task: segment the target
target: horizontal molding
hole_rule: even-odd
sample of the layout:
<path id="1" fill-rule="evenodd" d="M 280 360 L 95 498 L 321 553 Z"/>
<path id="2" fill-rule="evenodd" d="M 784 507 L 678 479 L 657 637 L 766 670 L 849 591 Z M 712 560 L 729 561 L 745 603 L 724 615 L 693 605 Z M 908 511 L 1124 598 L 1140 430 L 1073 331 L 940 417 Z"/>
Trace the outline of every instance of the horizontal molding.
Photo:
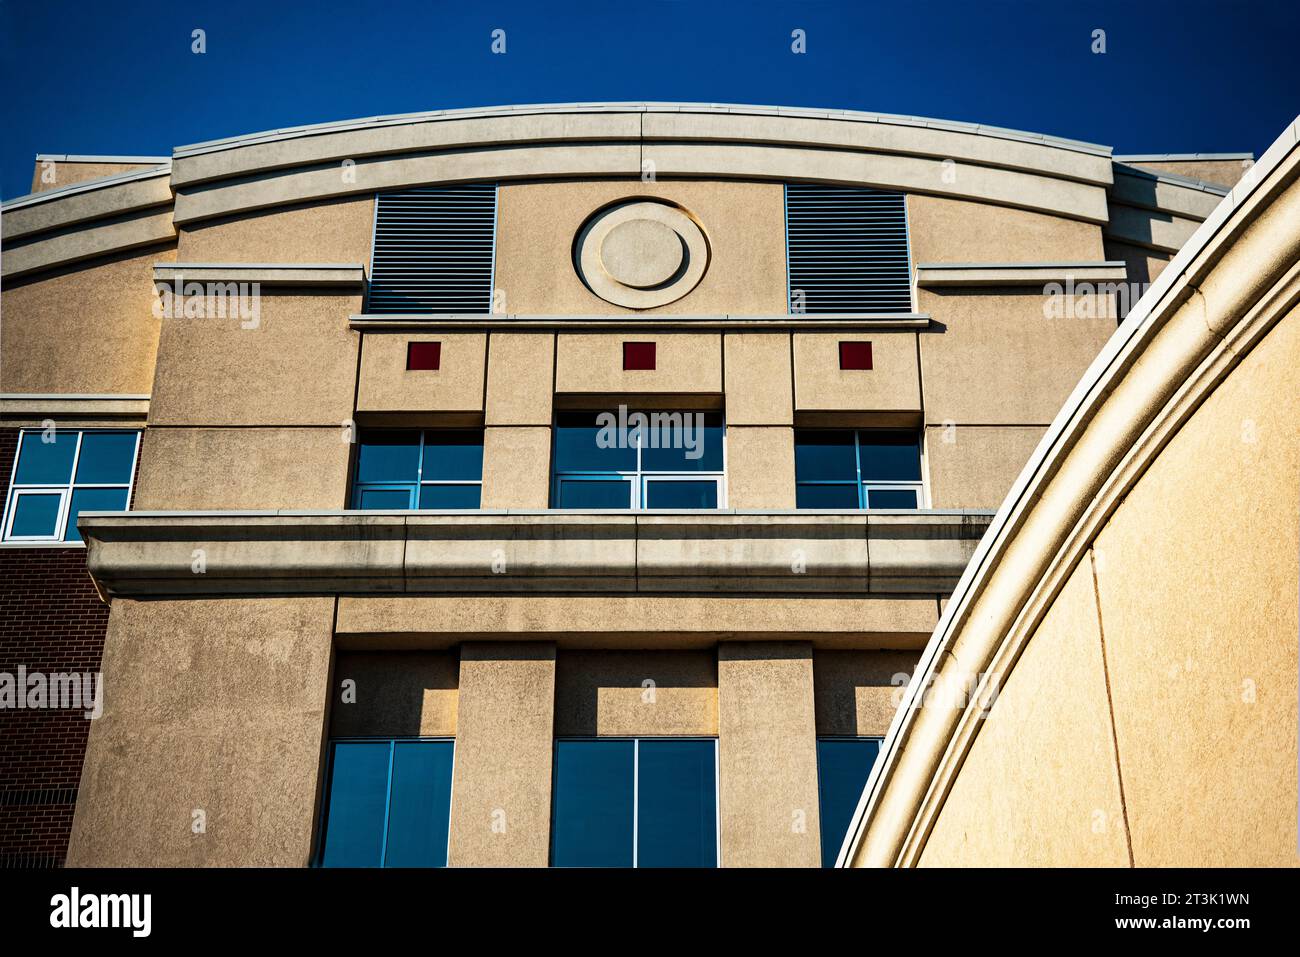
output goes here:
<path id="1" fill-rule="evenodd" d="M 77 184 L 65 191 L 51 190 L 36 197 L 48 197 L 50 201 L 28 203 L 3 210 L 3 225 L 6 242 L 101 219 L 113 218 L 153 208 L 171 207 L 172 195 L 166 168 L 112 181 L 103 181 L 92 189 L 76 189 Z"/>
<path id="2" fill-rule="evenodd" d="M 264 286 L 332 287 L 362 288 L 365 278 L 363 264 L 250 264 L 182 263 L 160 263 L 153 266 L 154 282 L 255 283 Z"/>
<path id="3" fill-rule="evenodd" d="M 78 525 L 88 545 L 88 566 L 101 592 L 110 596 L 327 593 L 380 594 L 459 592 L 510 594 L 574 592 L 612 593 L 915 594 L 943 594 L 952 589 L 992 518 L 988 511 L 870 512 L 725 511 L 704 513 L 486 511 L 465 513 L 349 512 L 170 512 L 82 513 Z M 192 571 L 199 550 L 207 566 L 201 575 Z"/>
<path id="4" fill-rule="evenodd" d="M 0 276 L 9 280 L 56 267 L 125 251 L 175 241 L 176 234 L 170 209 L 162 208 L 158 212 L 121 220 L 112 220 L 102 223 L 90 223 L 84 228 L 59 233 L 47 238 L 39 238 L 25 245 L 7 248 L 0 262 Z"/>
<path id="5" fill-rule="evenodd" d="M 133 164 L 144 165 L 149 164 L 158 165 L 172 162 L 170 156 L 97 155 L 92 154 L 37 154 L 35 158 L 36 162 L 55 162 L 101 164 Z"/>
<path id="6" fill-rule="evenodd" d="M 502 328 L 563 329 L 577 328 L 588 329 L 638 329 L 763 328 L 770 329 L 927 328 L 931 320 L 929 313 L 868 314 L 762 315 L 728 314 L 693 316 L 643 313 L 633 314 L 552 315 L 548 314 L 454 314 L 400 315 L 358 314 L 350 317 L 351 328 L 429 331 L 440 327 L 449 328 L 498 329 Z"/>
<path id="7" fill-rule="evenodd" d="M 128 394 L 117 395 L 103 394 L 36 394 L 8 393 L 0 395 L 0 419 L 27 418 L 38 416 L 148 416 L 150 395 Z"/>
<path id="8" fill-rule="evenodd" d="M 1112 159 L 1117 162 L 1131 163 L 1136 162 L 1185 162 L 1208 161 L 1231 161 L 1254 160 L 1254 154 L 1249 152 L 1240 153 L 1173 153 L 1135 154 L 1113 155 Z"/>
<path id="9" fill-rule="evenodd" d="M 1039 286 L 1054 282 L 1123 282 L 1127 280 L 1127 268 L 1123 260 L 1097 262 L 1025 263 L 988 263 L 916 264 L 916 283 L 923 287 Z"/>

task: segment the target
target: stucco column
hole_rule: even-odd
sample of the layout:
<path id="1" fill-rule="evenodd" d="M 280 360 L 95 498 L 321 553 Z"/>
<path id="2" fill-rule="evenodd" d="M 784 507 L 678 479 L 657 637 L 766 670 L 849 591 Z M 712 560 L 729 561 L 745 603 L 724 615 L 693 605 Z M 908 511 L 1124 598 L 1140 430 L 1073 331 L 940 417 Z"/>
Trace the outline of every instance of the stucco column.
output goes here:
<path id="1" fill-rule="evenodd" d="M 331 650 L 332 597 L 254 598 L 205 600 L 113 601 L 103 660 L 103 714 L 91 726 L 67 862 L 76 867 L 305 866 L 309 861 L 316 818 Z"/>
<path id="2" fill-rule="evenodd" d="M 744 642 L 719 645 L 719 758 L 722 864 L 734 867 L 820 866 L 820 849 L 812 647 L 810 642 Z"/>
<path id="3" fill-rule="evenodd" d="M 449 853 L 449 866 L 544 866 L 548 865 L 556 656 L 553 643 L 469 643 L 462 646 Z"/>

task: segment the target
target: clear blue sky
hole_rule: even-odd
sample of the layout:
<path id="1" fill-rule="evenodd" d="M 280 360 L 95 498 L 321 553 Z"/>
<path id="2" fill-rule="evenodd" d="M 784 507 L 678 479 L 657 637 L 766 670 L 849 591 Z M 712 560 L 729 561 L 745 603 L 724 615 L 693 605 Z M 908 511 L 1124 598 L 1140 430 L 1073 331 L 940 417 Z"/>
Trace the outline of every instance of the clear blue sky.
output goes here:
<path id="1" fill-rule="evenodd" d="M 492 104 L 617 100 L 715 101 L 858 109 L 981 122 L 1109 144 L 1119 152 L 1261 152 L 1300 110 L 1300 2 L 1296 0 L 1044 0 L 727 2 L 704 0 L 535 0 L 523 3 L 368 0 L 169 2 L 0 0 L 4 100 L 0 146 L 0 189 L 6 198 L 28 192 L 35 153 L 166 154 L 176 145 L 279 127 L 375 115 Z M 791 30 L 806 30 L 807 54 L 791 53 Z M 492 55 L 490 33 L 505 29 L 507 54 Z M 206 30 L 207 53 L 191 53 L 191 30 Z M 1106 54 L 1091 53 L 1093 29 L 1106 30 Z"/>

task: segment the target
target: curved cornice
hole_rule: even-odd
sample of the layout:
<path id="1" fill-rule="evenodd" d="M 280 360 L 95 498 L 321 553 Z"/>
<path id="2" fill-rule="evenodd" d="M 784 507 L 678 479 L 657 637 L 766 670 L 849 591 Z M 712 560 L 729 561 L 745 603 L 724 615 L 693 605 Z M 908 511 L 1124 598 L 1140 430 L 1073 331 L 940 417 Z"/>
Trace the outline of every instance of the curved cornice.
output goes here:
<path id="1" fill-rule="evenodd" d="M 1098 532 L 1142 474 L 1201 402 L 1300 296 L 1300 118 L 1289 127 L 1206 220 L 1136 306 L 1082 378 L 1012 488 L 958 584 L 922 657 L 870 776 L 839 858 L 860 866 L 915 865 L 978 729 L 990 689 L 982 687 L 954 707 L 952 696 L 926 694 L 972 675 L 995 674 L 1004 683 L 1024 646 Z"/>
<path id="2" fill-rule="evenodd" d="M 991 203 L 1108 226 L 1115 238 L 1160 249 L 1177 248 L 1207 206 L 1206 192 L 1164 177 L 1146 179 L 1119 195 L 1109 147 L 984 125 L 872 113 L 715 104 L 603 103 L 502 107 L 409 114 L 268 131 L 177 148 L 170 164 L 16 199 L 3 205 L 6 279 L 125 249 L 174 239 L 176 227 L 249 212 L 430 183 L 576 177 L 704 177 L 853 184 Z M 1112 223 L 1108 191 L 1125 212 L 1122 224 Z"/>

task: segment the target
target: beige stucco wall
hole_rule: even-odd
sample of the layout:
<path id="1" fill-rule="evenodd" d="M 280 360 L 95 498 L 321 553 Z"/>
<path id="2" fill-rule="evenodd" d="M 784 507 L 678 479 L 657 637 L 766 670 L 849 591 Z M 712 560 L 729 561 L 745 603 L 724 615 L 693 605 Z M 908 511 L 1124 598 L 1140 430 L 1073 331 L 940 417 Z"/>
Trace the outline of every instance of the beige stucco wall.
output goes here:
<path id="1" fill-rule="evenodd" d="M 351 449 L 345 429 L 336 426 L 312 428 L 147 428 L 144 434 L 140 455 L 140 468 L 134 504 L 135 509 L 249 509 L 290 508 L 335 509 L 344 507 L 347 498 Z"/>
<path id="2" fill-rule="evenodd" d="M 262 289 L 256 318 L 166 318 L 162 324 L 150 418 L 151 424 L 232 426 L 265 425 L 340 425 L 352 417 L 359 335 L 348 327 L 347 316 L 360 308 L 359 294 L 309 294 Z"/>
<path id="3" fill-rule="evenodd" d="M 927 866 L 1124 866 L 1130 864 L 1091 565 L 1087 559 L 1076 570 L 1009 675 L 1003 677 L 995 703 L 982 725 L 926 844 L 920 862 Z"/>
<path id="4" fill-rule="evenodd" d="M 112 609 L 103 659 L 104 715 L 92 723 L 68 856 L 69 866 L 305 866 L 310 858 L 321 769 L 334 600 L 311 597 L 151 601 L 115 600 Z"/>
<path id="5" fill-rule="evenodd" d="M 1295 397 L 1300 394 L 1300 310 L 1293 309 L 1198 409 L 1124 500 L 1096 541 L 1098 590 L 1113 694 L 1116 732 L 1136 866 L 1296 865 L 1297 839 L 1297 602 L 1300 544 L 1300 435 L 1294 422 Z"/>
<path id="6" fill-rule="evenodd" d="M 547 426 L 496 426 L 486 428 L 484 434 L 482 508 L 549 508 L 550 487 L 551 428 Z"/>
<path id="7" fill-rule="evenodd" d="M 729 332 L 723 336 L 727 425 L 790 425 L 793 421 L 793 368 L 791 333 Z"/>
<path id="8" fill-rule="evenodd" d="M 696 288 L 678 301 L 646 311 L 669 314 L 778 314 L 786 312 L 783 186 L 777 183 L 673 180 L 646 182 L 634 180 L 503 183 L 498 195 L 498 242 L 495 286 L 504 294 L 506 313 L 593 314 L 621 314 L 635 311 L 608 303 L 588 290 L 576 273 L 572 259 L 573 240 L 588 217 L 603 206 L 624 199 L 660 198 L 680 205 L 695 218 L 710 244 L 710 266 Z"/>
<path id="9" fill-rule="evenodd" d="M 447 652 L 375 653 L 338 652 L 335 658 L 330 693 L 330 736 L 336 737 L 381 736 L 455 736 L 458 699 L 459 663 L 455 655 Z"/>
<path id="10" fill-rule="evenodd" d="M 718 730 L 717 664 L 713 651 L 683 652 L 653 651 L 573 651 L 560 651 L 557 662 L 555 713 L 555 736 L 655 736 L 716 735 Z"/>
<path id="11" fill-rule="evenodd" d="M 357 411 L 364 412 L 477 412 L 483 410 L 484 399 L 487 335 L 483 333 L 400 333 L 366 332 L 362 336 L 360 369 L 357 390 Z M 406 368 L 409 342 L 441 342 L 439 370 L 410 370 Z"/>
<path id="12" fill-rule="evenodd" d="M 1042 310 L 1045 299 L 1041 291 L 963 290 L 948 292 L 920 289 L 918 302 L 922 311 L 931 313 L 939 325 L 919 334 L 921 374 L 924 385 L 924 407 L 926 424 L 1049 425 L 1075 384 L 1115 330 L 1115 318 L 1047 318 Z"/>
<path id="13" fill-rule="evenodd" d="M 461 650 L 459 713 L 451 810 L 449 866 L 547 866 L 549 858 L 549 833 L 551 802 L 552 743 L 556 674 L 555 647 L 548 644 L 468 643 Z"/>
<path id="14" fill-rule="evenodd" d="M 363 264 L 369 274 L 374 217 L 374 196 L 367 195 L 279 208 L 186 225 L 178 232 L 179 263 L 320 263 Z"/>
<path id="15" fill-rule="evenodd" d="M 148 169 L 159 164 L 141 163 L 80 162 L 77 161 L 37 160 L 34 167 L 31 188 L 32 194 L 63 187 L 77 183 L 133 171 Z"/>
<path id="16" fill-rule="evenodd" d="M 1253 164 L 1252 160 L 1202 160 L 1188 161 L 1167 160 L 1133 162 L 1125 164 L 1143 169 L 1169 173 L 1232 188 Z"/>
<path id="17" fill-rule="evenodd" d="M 479 640 L 495 636 L 514 641 L 553 641 L 566 648 L 645 648 L 648 641 L 668 650 L 704 649 L 739 635 L 779 642 L 793 638 L 809 640 L 819 648 L 921 649 L 937 622 L 937 596 L 898 595 L 863 598 L 755 598 L 742 596 L 461 595 L 340 596 L 336 633 L 347 648 L 362 644 L 368 648 L 445 648 L 462 639 Z"/>
<path id="18" fill-rule="evenodd" d="M 789 509 L 795 506 L 794 436 L 792 428 L 785 426 L 729 426 L 726 431 L 727 507 L 738 508 Z"/>
<path id="19" fill-rule="evenodd" d="M 555 335 L 549 332 L 492 332 L 489 340 L 487 373 L 485 418 L 488 426 L 513 425 L 551 426 L 555 362 Z"/>
<path id="20" fill-rule="evenodd" d="M 918 371 L 917 336 L 912 332 L 855 331 L 840 333 L 793 333 L 793 349 L 795 408 L 800 411 L 908 412 L 920 411 L 921 393 Z M 842 341 L 870 342 L 872 354 L 872 370 L 844 370 L 840 368 L 839 348 Z"/>
<path id="21" fill-rule="evenodd" d="M 934 508 L 970 508 L 993 509 L 1000 505 L 1046 430 L 1046 426 L 991 426 L 950 424 L 928 426 L 925 431 L 926 462 L 929 475 L 930 505 Z"/>
<path id="22" fill-rule="evenodd" d="M 559 333 L 557 342 L 555 391 L 559 393 L 590 394 L 629 393 L 720 393 L 722 389 L 722 336 L 717 333 L 668 333 L 648 330 L 602 333 Z M 623 342 L 655 342 L 656 363 L 654 370 L 623 370 Z"/>
<path id="23" fill-rule="evenodd" d="M 149 394 L 152 387 L 160 324 L 153 311 L 152 264 L 175 261 L 174 246 L 124 254 L 80 268 L 71 267 L 39 275 L 28 281 L 8 281 L 3 292 L 0 327 L 0 393 Z"/>
<path id="24" fill-rule="evenodd" d="M 944 198 L 913 193 L 907 196 L 907 211 L 913 263 L 991 263 L 1094 262 L 1102 259 L 1102 234 L 1100 226 L 1041 213 L 1007 208 L 966 200 Z M 964 171 L 957 167 L 953 172 L 960 177 Z"/>
<path id="25" fill-rule="evenodd" d="M 917 667 L 918 654 L 910 652 L 854 651 L 816 651 L 814 657 L 814 671 L 816 730 L 818 735 L 882 736 L 887 732 L 903 690 Z"/>
<path id="26" fill-rule="evenodd" d="M 719 791 L 722 864 L 729 867 L 817 867 L 820 862 L 820 840 L 812 645 L 805 642 L 759 643 L 737 642 L 720 645 L 718 653 L 719 703 Z"/>

